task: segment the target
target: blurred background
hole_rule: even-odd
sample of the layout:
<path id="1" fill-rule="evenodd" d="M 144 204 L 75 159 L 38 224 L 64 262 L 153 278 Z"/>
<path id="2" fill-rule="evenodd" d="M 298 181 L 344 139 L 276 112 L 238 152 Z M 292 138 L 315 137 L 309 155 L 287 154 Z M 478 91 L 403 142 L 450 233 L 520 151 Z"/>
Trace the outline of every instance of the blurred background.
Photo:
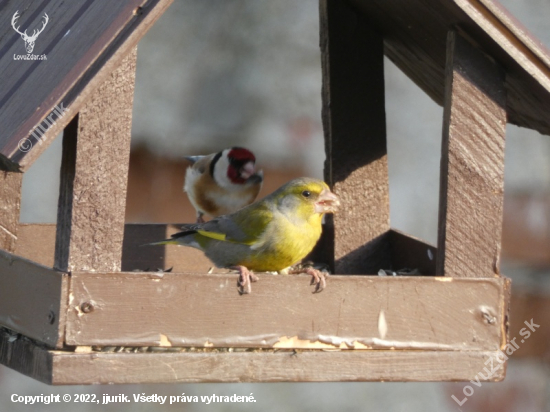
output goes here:
<path id="1" fill-rule="evenodd" d="M 324 148 L 321 118 L 321 78 L 318 0 L 177 0 L 139 44 L 126 222 L 175 222 L 194 221 L 194 214 L 182 189 L 187 155 L 207 154 L 238 144 L 249 148 L 256 153 L 258 165 L 265 170 L 265 182 L 261 197 L 297 175 L 322 176 Z M 327 383 L 134 385 L 50 388 L 0 365 L 0 411 L 29 409 L 9 401 L 10 394 L 34 395 L 56 393 L 138 393 L 170 395 L 255 395 L 256 404 L 178 404 L 180 411 L 215 410 L 307 411 L 311 410 L 472 411 L 550 411 L 550 157 L 550 137 L 508 125 L 506 148 L 503 273 L 513 279 L 511 338 L 516 337 L 523 321 L 532 319 L 541 326 L 515 353 L 509 363 L 507 378 L 503 383 L 485 383 L 459 408 L 450 395 L 462 400 L 464 383 Z M 386 58 L 386 101 L 392 226 L 432 243 L 436 243 L 442 110 Z M 21 222 L 55 222 L 62 140 L 58 138 L 24 176 Z M 500 1 L 548 47 L 550 43 L 550 2 L 546 0 L 504 0 Z M 153 404 L 106 405 L 105 410 L 152 410 Z M 75 404 L 40 406 L 41 410 L 75 410 Z M 90 405 L 80 405 L 79 411 L 98 407 Z"/>

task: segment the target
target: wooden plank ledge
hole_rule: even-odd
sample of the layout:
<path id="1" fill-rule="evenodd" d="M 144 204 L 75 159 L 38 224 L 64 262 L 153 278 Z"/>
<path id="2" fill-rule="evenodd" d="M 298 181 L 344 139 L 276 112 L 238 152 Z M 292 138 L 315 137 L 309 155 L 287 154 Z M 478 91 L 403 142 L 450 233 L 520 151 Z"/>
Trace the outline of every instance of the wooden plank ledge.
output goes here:
<path id="1" fill-rule="evenodd" d="M 483 370 L 493 365 L 495 373 L 487 379 L 496 382 L 505 378 L 506 364 L 500 365 L 498 351 L 464 351 L 442 352 L 375 350 L 349 351 L 284 351 L 268 350 L 248 352 L 211 351 L 207 352 L 153 353 L 109 353 L 97 352 L 81 353 L 48 350 L 35 344 L 28 339 L 0 330 L 0 363 L 47 384 L 58 385 L 153 383 L 214 382 L 279 382 L 370 381 L 465 381 L 478 378 L 485 382 Z"/>
<path id="2" fill-rule="evenodd" d="M 327 288 L 321 293 L 313 295 L 308 275 L 281 275 L 259 274 L 260 280 L 254 284 L 250 295 L 240 296 L 237 291 L 237 274 L 156 273 L 148 272 L 101 274 L 75 272 L 71 277 L 66 335 L 66 344 L 78 346 L 165 346 L 293 348 L 316 347 L 321 343 L 333 348 L 423 349 L 428 350 L 497 350 L 506 343 L 506 332 L 503 328 L 509 280 L 504 278 L 466 279 L 427 277 L 329 276 Z"/>
<path id="3" fill-rule="evenodd" d="M 219 353 L 133 354 L 65 354 L 57 352 L 52 353 L 52 385 L 113 383 L 208 382 L 292 382 L 306 381 L 311 382 L 336 381 L 452 381 L 472 379 L 489 364 L 489 358 L 496 358 L 496 352 L 447 352 L 433 353 L 414 351 L 338 351 L 332 352 L 312 351 L 299 353 L 271 352 Z M 499 381 L 505 378 L 505 367 L 501 367 L 491 380 Z"/>

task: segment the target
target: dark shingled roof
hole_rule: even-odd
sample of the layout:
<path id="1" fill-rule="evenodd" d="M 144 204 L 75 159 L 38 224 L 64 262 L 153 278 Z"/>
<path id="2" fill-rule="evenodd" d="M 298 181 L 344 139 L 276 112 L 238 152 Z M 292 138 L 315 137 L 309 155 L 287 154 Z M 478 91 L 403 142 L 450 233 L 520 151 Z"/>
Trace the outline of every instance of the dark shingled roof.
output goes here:
<path id="1" fill-rule="evenodd" d="M 54 0 L 20 0 L 16 1 L 0 1 L 0 169 L 15 170 L 28 167 L 77 113 L 93 90 L 99 86 L 132 49 L 147 30 L 165 10 L 172 0 L 82 0 L 76 1 Z M 34 30 L 42 28 L 47 14 L 49 21 L 36 39 L 32 54 L 40 56 L 44 55 L 48 60 L 19 60 L 17 56 L 28 56 L 22 36 L 15 31 L 12 22 L 16 13 L 14 26 L 20 31 L 32 35 Z M 50 128 L 46 120 L 56 106 L 68 108 L 61 118 L 56 113 L 49 118 L 55 122 Z M 40 125 L 47 130 L 42 136 L 40 132 L 30 135 Z"/>

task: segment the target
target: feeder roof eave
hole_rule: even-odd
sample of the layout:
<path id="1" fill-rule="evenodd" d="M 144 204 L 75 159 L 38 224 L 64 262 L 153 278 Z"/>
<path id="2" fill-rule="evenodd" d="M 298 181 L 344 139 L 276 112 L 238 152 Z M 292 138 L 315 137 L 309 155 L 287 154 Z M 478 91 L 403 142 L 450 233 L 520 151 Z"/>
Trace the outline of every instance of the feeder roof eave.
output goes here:
<path id="1" fill-rule="evenodd" d="M 550 59 L 550 51 L 501 5 L 496 0 L 410 0 L 403 2 L 380 0 L 349 0 L 352 5 L 364 15 L 383 34 L 385 42 L 385 54 L 438 104 L 443 105 L 447 33 L 454 28 L 496 60 L 506 72 L 507 106 L 508 123 L 536 130 L 543 134 L 550 135 Z"/>

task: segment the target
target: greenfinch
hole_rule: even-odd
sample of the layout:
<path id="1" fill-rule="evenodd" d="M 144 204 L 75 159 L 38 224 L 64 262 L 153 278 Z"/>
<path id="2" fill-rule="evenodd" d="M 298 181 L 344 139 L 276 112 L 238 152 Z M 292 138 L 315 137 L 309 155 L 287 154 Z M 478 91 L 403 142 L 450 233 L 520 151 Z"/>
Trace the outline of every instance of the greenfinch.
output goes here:
<path id="1" fill-rule="evenodd" d="M 204 223 L 203 215 L 215 217 L 232 213 L 252 203 L 256 198 L 261 188 L 263 180 L 263 172 L 255 170 L 255 155 L 247 149 L 240 147 L 232 147 L 219 152 L 204 156 L 190 156 L 185 158 L 193 164 L 187 169 L 183 189 L 187 194 L 197 213 L 197 223 Z"/>
<path id="2" fill-rule="evenodd" d="M 259 279 L 251 271 L 280 271 L 300 261 L 310 253 L 319 239 L 322 231 L 322 219 L 324 214 L 336 212 L 340 204 L 338 197 L 331 191 L 324 181 L 303 177 L 290 181 L 265 198 L 231 214 L 222 216 L 205 223 L 187 224 L 182 227 L 183 231 L 175 234 L 171 238 L 154 244 L 174 244 L 188 246 L 202 250 L 209 259 L 218 267 L 235 269 L 239 271 L 238 285 L 241 293 L 251 293 L 251 283 Z M 325 274 L 311 267 L 305 267 L 304 271 L 312 276 L 311 285 L 315 284 L 314 293 L 322 291 L 326 285 Z"/>

